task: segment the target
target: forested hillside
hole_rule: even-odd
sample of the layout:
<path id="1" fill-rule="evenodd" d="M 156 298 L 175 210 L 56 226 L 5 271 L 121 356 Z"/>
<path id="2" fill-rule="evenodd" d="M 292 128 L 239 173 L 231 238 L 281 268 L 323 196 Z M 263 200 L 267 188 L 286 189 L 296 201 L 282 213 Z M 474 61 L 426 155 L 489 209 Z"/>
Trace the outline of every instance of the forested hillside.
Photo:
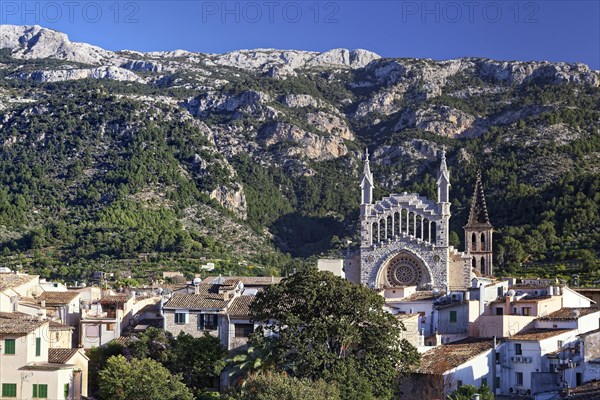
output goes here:
<path id="1" fill-rule="evenodd" d="M 358 186 L 364 148 L 369 147 L 379 197 L 392 192 L 416 192 L 434 198 L 440 146 L 446 145 L 452 182 L 452 242 L 460 247 L 477 169 L 482 173 L 491 221 L 495 228 L 495 263 L 500 273 L 568 278 L 579 273 L 582 284 L 600 281 L 600 74 L 581 64 L 503 62 L 481 59 L 442 60 L 386 59 L 365 51 L 334 50 L 324 53 L 267 50 L 243 51 L 220 55 L 181 52 L 160 53 L 112 52 L 69 42 L 65 35 L 37 27 L 16 27 L 1 33 L 0 68 L 0 264 L 70 281 L 90 279 L 93 270 L 123 271 L 143 281 L 158 270 L 181 268 L 190 276 L 206 261 L 215 261 L 218 274 L 283 274 L 319 255 L 352 252 L 358 242 Z M 49 40 L 73 51 L 47 54 Z"/>

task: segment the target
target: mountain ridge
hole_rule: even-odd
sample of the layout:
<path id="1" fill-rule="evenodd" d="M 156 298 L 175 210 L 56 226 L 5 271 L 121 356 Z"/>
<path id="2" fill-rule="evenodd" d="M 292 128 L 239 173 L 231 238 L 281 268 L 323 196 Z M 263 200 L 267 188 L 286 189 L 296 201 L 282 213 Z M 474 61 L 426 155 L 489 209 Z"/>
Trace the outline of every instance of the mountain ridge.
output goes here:
<path id="1" fill-rule="evenodd" d="M 342 49 L 324 53 L 250 50 L 218 55 L 177 51 L 164 53 L 109 52 L 95 47 L 78 60 L 66 35 L 34 29 L 18 40 L 30 27 L 19 27 L 2 36 L 0 55 L 0 143 L 4 153 L 0 163 L 0 243 L 6 264 L 25 264 L 48 275 L 73 277 L 100 263 L 183 266 L 190 275 L 204 259 L 219 259 L 220 272 L 283 273 L 296 262 L 281 252 L 302 258 L 347 252 L 347 243 L 357 243 L 358 178 L 365 146 L 371 151 L 377 198 L 394 192 L 413 191 L 435 199 L 435 177 L 440 148 L 446 145 L 452 180 L 454 246 L 459 244 L 476 170 L 481 168 L 492 222 L 498 229 L 496 262 L 504 272 L 523 264 L 580 266 L 590 280 L 599 275 L 597 260 L 600 237 L 599 205 L 600 141 L 600 74 L 581 64 L 541 62 L 505 62 L 479 58 L 446 60 L 382 58 L 366 52 L 352 62 L 351 51 Z M 138 260 L 138 254 L 150 254 L 148 262 Z M 78 270 L 62 271 L 66 262 Z M 27 54 L 27 42 L 35 51 Z M 55 52 L 64 58 L 47 57 Z"/>

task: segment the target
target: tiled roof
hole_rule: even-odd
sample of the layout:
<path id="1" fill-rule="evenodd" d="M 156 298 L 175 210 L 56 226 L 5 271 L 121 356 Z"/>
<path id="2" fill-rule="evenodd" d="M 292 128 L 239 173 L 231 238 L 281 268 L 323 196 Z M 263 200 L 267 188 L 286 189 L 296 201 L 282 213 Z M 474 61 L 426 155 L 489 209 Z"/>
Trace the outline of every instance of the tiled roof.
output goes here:
<path id="1" fill-rule="evenodd" d="M 0 319 L 20 319 L 31 320 L 34 318 L 31 315 L 19 312 L 0 312 Z"/>
<path id="2" fill-rule="evenodd" d="M 418 291 L 408 296 L 407 297 L 397 300 L 401 302 L 418 301 L 434 300 L 436 297 L 433 292 L 434 291 Z"/>
<path id="3" fill-rule="evenodd" d="M 418 314 L 412 313 L 414 314 L 395 314 L 396 319 L 400 320 L 400 321 L 408 319 L 420 315 Z"/>
<path id="4" fill-rule="evenodd" d="M 51 331 L 56 331 L 73 330 L 74 328 L 75 327 L 59 323 L 55 321 L 49 321 L 49 327 Z"/>
<path id="5" fill-rule="evenodd" d="M 228 302 L 224 300 L 222 296 L 215 297 L 214 296 L 206 296 L 202 294 L 174 294 L 170 300 L 165 303 L 164 308 L 198 309 L 220 309 L 225 308 Z"/>
<path id="6" fill-rule="evenodd" d="M 61 292 L 59 291 L 45 291 L 37 298 L 38 302 L 45 301 L 45 305 L 63 305 L 68 304 L 80 294 L 78 292 L 68 291 Z"/>
<path id="7" fill-rule="evenodd" d="M 0 292 L 9 289 L 14 288 L 29 282 L 32 280 L 37 278 L 37 276 L 24 274 L 0 273 Z"/>
<path id="8" fill-rule="evenodd" d="M 256 298 L 253 296 L 241 295 L 243 296 L 236 297 L 232 302 L 229 308 L 228 312 L 230 316 L 237 317 L 242 317 L 249 316 L 249 306 L 251 302 Z"/>
<path id="9" fill-rule="evenodd" d="M 130 299 L 129 295 L 125 294 L 120 294 L 116 295 L 111 295 L 105 296 L 100 299 L 100 303 L 103 304 L 125 303 Z"/>
<path id="10" fill-rule="evenodd" d="M 75 348 L 49 348 L 48 351 L 48 363 L 64 364 L 68 362 L 79 350 Z"/>
<path id="11" fill-rule="evenodd" d="M 449 370 L 459 366 L 482 353 L 492 349 L 493 345 L 493 340 L 476 338 L 471 338 L 438 346 L 433 349 L 422 354 L 420 364 L 416 372 L 426 374 L 441 374 Z"/>
<path id="12" fill-rule="evenodd" d="M 536 341 L 545 339 L 565 333 L 572 330 L 566 329 L 543 329 L 539 328 L 537 329 L 533 329 L 520 332 L 505 339 L 508 340 L 521 341 Z"/>
<path id="13" fill-rule="evenodd" d="M 576 320 L 580 317 L 583 316 L 600 311 L 600 308 L 596 307 L 587 307 L 573 308 L 565 307 L 538 319 L 543 320 Z"/>
<path id="14" fill-rule="evenodd" d="M 246 286 L 260 286 L 267 285 L 276 284 L 280 283 L 283 278 L 270 276 L 266 277 L 255 277 L 238 276 L 234 277 L 226 277 L 224 283 L 228 281 L 234 279 L 242 282 Z M 215 282 L 220 278 L 216 276 L 210 276 L 202 280 L 202 284 L 210 284 Z"/>
<path id="15" fill-rule="evenodd" d="M 571 396 L 570 399 L 593 400 L 600 400 L 600 380 L 595 380 L 583 384 L 583 385 L 573 388 L 570 391 Z"/>
<path id="16" fill-rule="evenodd" d="M 0 335 L 26 335 L 43 325 L 47 323 L 47 321 L 37 321 L 21 319 L 0 319 Z"/>

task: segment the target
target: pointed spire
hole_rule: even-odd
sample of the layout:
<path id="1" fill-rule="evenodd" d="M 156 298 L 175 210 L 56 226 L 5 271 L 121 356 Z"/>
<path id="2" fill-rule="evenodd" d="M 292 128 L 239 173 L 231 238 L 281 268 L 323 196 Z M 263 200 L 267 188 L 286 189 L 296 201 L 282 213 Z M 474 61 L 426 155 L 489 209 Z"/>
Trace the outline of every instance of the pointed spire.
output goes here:
<path id="1" fill-rule="evenodd" d="M 373 175 L 370 169 L 370 165 L 368 148 L 366 148 L 365 151 L 365 156 L 363 172 L 363 179 L 367 178 L 372 185 L 373 183 Z"/>
<path id="2" fill-rule="evenodd" d="M 439 175 L 440 179 L 443 175 L 449 183 L 449 173 L 446 162 L 446 148 L 447 147 L 443 146 L 442 147 L 441 156 L 442 154 L 441 161 Z"/>
<path id="3" fill-rule="evenodd" d="M 370 169 L 369 155 L 368 148 L 365 151 L 365 156 L 363 172 L 360 185 L 361 189 L 361 204 L 368 204 L 372 203 L 372 195 L 374 184 L 373 174 Z"/>
<path id="4" fill-rule="evenodd" d="M 490 222 L 485 198 L 483 188 L 482 180 L 481 175 L 481 171 L 478 169 L 476 182 L 474 191 L 471 203 L 469 218 L 467 226 L 478 225 L 482 225 L 491 226 Z"/>
<path id="5" fill-rule="evenodd" d="M 442 157 L 437 181 L 438 195 L 438 203 L 449 203 L 449 197 L 450 181 L 449 172 L 446 163 L 446 155 L 445 146 L 443 146 L 441 153 Z"/>

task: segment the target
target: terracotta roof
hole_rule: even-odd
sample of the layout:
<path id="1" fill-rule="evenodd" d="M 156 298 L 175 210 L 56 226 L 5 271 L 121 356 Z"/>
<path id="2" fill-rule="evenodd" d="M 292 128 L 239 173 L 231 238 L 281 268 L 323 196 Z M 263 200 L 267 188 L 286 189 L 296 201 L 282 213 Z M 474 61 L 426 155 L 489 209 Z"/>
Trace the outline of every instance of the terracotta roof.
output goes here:
<path id="1" fill-rule="evenodd" d="M 246 286 L 262 286 L 267 285 L 276 284 L 280 283 L 283 278 L 270 276 L 266 277 L 255 277 L 238 276 L 234 277 L 229 277 L 225 278 L 224 284 L 228 280 L 234 279 L 242 282 Z M 220 278 L 216 276 L 210 276 L 202 280 L 202 284 L 211 284 Z"/>
<path id="2" fill-rule="evenodd" d="M 401 302 L 416 301 L 420 301 L 433 300 L 437 297 L 440 297 L 438 296 L 434 296 L 433 291 L 417 291 L 409 296 L 402 299 L 397 300 Z"/>
<path id="3" fill-rule="evenodd" d="M 537 329 L 533 329 L 520 332 L 505 339 L 508 340 L 521 341 L 536 341 L 545 339 L 565 333 L 572 331 L 568 329 L 545 329 L 539 328 Z"/>
<path id="4" fill-rule="evenodd" d="M 596 381 L 591 381 L 583 384 L 570 390 L 571 397 L 569 397 L 570 399 L 593 400 L 600 400 L 600 380 L 594 380 Z"/>
<path id="5" fill-rule="evenodd" d="M 78 292 L 66 291 L 62 292 L 58 291 L 45 291 L 37 298 L 38 302 L 45 301 L 45 305 L 63 305 L 68 304 L 80 294 Z"/>
<path id="6" fill-rule="evenodd" d="M 396 319 L 400 320 L 400 321 L 414 317 L 420 315 L 418 314 L 412 313 L 414 314 L 395 314 Z"/>
<path id="7" fill-rule="evenodd" d="M 447 371 L 461 365 L 480 354 L 492 349 L 493 345 L 493 340 L 478 338 L 470 338 L 463 340 L 438 346 L 433 349 L 422 354 L 420 364 L 416 372 L 424 374 L 442 374 Z"/>
<path id="8" fill-rule="evenodd" d="M 565 307 L 538 319 L 543 320 L 576 320 L 580 317 L 583 316 L 600 311 L 600 308 L 596 307 L 581 307 L 575 308 Z"/>
<path id="9" fill-rule="evenodd" d="M 75 327 L 59 323 L 55 321 L 49 321 L 49 327 L 51 331 L 56 331 L 73 330 L 74 328 Z"/>
<path id="10" fill-rule="evenodd" d="M 0 335 L 26 335 L 49 322 L 47 321 L 39 321 L 19 319 L 0 319 Z"/>
<path id="11" fill-rule="evenodd" d="M 249 316 L 249 306 L 255 298 L 255 296 L 241 295 L 243 296 L 236 297 L 232 302 L 229 308 L 229 315 L 235 317 L 242 317 Z"/>
<path id="12" fill-rule="evenodd" d="M 225 308 L 228 302 L 221 296 L 216 297 L 212 296 L 206 296 L 202 294 L 174 294 L 170 300 L 165 303 L 164 308 L 172 308 L 195 309 L 220 309 Z"/>
<path id="13" fill-rule="evenodd" d="M 68 362 L 79 350 L 75 348 L 49 348 L 48 351 L 48 363 L 64 364 Z"/>
<path id="14" fill-rule="evenodd" d="M 129 343 L 130 338 L 126 336 L 118 336 L 120 337 L 116 338 L 109 342 L 109 343 L 114 344 L 119 344 L 123 346 L 124 346 Z"/>
<path id="15" fill-rule="evenodd" d="M 2 291 L 20 286 L 33 280 L 38 278 L 38 276 L 23 274 L 1 273 L 0 276 L 0 291 Z"/>
<path id="16" fill-rule="evenodd" d="M 105 296 L 100 299 L 100 303 L 103 304 L 125 303 L 130 299 L 130 296 L 126 294 L 120 294 L 116 295 L 111 295 Z"/>
<path id="17" fill-rule="evenodd" d="M 32 320 L 35 318 L 34 317 L 28 314 L 23 313 L 19 312 L 0 312 L 0 319 L 19 319 Z"/>

